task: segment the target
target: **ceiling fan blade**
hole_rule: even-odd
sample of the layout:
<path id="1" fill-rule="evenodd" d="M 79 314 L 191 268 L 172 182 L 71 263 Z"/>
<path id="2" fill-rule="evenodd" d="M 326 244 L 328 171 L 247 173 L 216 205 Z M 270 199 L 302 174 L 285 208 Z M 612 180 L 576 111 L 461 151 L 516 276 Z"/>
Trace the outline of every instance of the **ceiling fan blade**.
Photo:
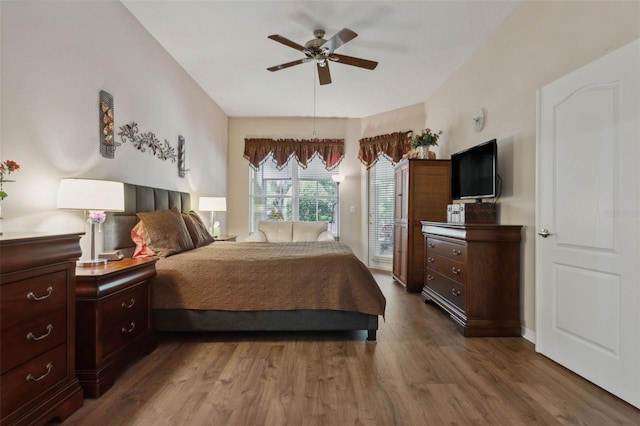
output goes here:
<path id="1" fill-rule="evenodd" d="M 334 53 L 328 58 L 333 61 L 344 64 L 363 68 L 367 69 L 372 70 L 376 68 L 378 64 L 378 62 L 363 59 L 344 55 L 336 54 Z"/>
<path id="2" fill-rule="evenodd" d="M 282 36 L 275 34 L 267 37 L 270 39 L 280 43 L 297 50 L 305 52 L 305 47 L 301 46 L 301 45 L 290 40 Z"/>
<path id="3" fill-rule="evenodd" d="M 330 39 L 325 42 L 321 47 L 327 49 L 330 54 L 339 47 L 346 43 L 355 38 L 358 34 L 351 30 L 347 28 L 343 28 L 342 30 L 337 33 Z"/>
<path id="4" fill-rule="evenodd" d="M 323 66 L 321 66 L 321 63 L 317 63 L 318 76 L 319 78 L 320 85 L 324 85 L 332 83 L 331 82 L 331 78 L 329 69 L 329 65 L 327 61 L 325 61 Z"/>
<path id="5" fill-rule="evenodd" d="M 267 68 L 267 70 L 272 71 L 276 71 L 290 67 L 310 61 L 312 59 L 306 58 L 298 60 L 297 60 L 286 63 L 271 67 Z"/>

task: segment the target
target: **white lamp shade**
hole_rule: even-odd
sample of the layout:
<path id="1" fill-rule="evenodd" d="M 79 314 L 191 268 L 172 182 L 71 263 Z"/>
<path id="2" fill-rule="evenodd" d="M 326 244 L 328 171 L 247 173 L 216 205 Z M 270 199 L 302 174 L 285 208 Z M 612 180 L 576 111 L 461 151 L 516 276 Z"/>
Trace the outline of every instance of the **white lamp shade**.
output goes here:
<path id="1" fill-rule="evenodd" d="M 199 206 L 198 211 L 226 211 L 226 197 L 199 197 Z"/>
<path id="2" fill-rule="evenodd" d="M 121 182 L 87 179 L 81 179 L 69 178 L 61 181 L 59 186 L 57 208 L 86 210 L 119 211 L 124 211 L 124 184 Z"/>
<path id="3" fill-rule="evenodd" d="M 332 180 L 338 184 L 344 181 L 345 177 L 345 176 L 341 174 L 336 174 L 338 175 L 331 175 Z"/>

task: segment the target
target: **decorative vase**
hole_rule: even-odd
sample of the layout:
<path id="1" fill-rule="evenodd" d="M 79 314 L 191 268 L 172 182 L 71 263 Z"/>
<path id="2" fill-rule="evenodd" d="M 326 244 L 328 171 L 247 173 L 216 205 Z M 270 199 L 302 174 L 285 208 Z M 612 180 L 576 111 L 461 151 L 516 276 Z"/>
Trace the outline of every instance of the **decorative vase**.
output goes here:
<path id="1" fill-rule="evenodd" d="M 429 151 L 429 146 L 424 145 L 426 146 L 420 146 L 416 147 L 417 154 L 417 158 L 420 159 L 436 159 L 436 155 L 435 152 Z"/>
<path id="2" fill-rule="evenodd" d="M 427 159 L 428 157 L 428 147 L 424 146 L 418 146 L 416 149 L 418 153 L 418 158 L 421 159 Z"/>

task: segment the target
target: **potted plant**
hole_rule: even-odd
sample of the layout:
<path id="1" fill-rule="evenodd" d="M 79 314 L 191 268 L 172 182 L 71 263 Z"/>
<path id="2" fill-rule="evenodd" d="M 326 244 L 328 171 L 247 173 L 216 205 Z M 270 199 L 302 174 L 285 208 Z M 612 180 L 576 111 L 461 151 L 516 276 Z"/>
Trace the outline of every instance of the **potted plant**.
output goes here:
<path id="1" fill-rule="evenodd" d="M 439 144 L 437 142 L 440 136 L 443 132 L 441 130 L 436 132 L 432 131 L 430 128 L 426 128 L 418 135 L 414 135 L 411 140 L 411 147 L 418 152 L 418 158 L 429 158 L 429 148 L 432 146 L 436 146 Z"/>

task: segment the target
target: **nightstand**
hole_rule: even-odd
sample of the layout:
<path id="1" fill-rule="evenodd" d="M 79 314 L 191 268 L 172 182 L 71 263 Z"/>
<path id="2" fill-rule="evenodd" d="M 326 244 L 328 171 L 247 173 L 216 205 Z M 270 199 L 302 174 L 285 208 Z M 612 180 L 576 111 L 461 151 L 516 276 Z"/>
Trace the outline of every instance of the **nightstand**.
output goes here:
<path id="1" fill-rule="evenodd" d="M 223 235 L 219 236 L 214 236 L 214 240 L 216 241 L 225 242 L 236 242 L 237 236 L 238 235 Z"/>
<path id="2" fill-rule="evenodd" d="M 76 373 L 87 398 L 97 398 L 112 386 L 117 376 L 121 373 L 134 357 L 154 350 L 156 345 L 151 328 L 151 301 L 152 281 L 156 274 L 155 265 L 157 258 L 126 258 L 119 261 L 114 261 L 102 266 L 76 268 Z"/>

